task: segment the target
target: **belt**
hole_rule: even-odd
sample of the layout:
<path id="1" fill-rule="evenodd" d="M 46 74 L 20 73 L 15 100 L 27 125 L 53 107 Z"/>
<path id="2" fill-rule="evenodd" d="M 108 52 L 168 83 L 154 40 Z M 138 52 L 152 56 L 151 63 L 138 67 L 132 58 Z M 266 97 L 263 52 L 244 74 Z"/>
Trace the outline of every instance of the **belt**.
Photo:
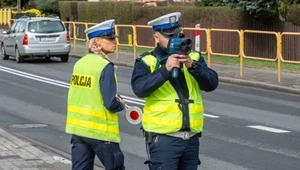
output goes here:
<path id="1" fill-rule="evenodd" d="M 185 132 L 178 132 L 170 133 L 166 134 L 166 135 L 174 137 L 181 138 L 184 140 L 188 140 L 189 139 L 193 136 L 197 134 L 197 133 L 192 132 L 188 131 L 183 131 Z"/>

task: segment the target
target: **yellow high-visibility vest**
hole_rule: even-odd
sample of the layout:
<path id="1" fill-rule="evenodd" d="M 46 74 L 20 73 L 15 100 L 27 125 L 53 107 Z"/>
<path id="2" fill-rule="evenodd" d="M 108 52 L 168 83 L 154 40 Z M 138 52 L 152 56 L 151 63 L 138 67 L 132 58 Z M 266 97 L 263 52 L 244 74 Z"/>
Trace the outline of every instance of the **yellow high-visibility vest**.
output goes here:
<path id="1" fill-rule="evenodd" d="M 103 99 L 100 90 L 100 86 L 99 82 L 101 73 L 102 71 L 108 63 L 110 62 L 103 58 L 98 55 L 92 54 L 88 54 L 82 58 L 75 64 L 71 80 L 70 85 L 68 96 L 67 118 L 66 121 L 66 133 L 75 134 L 81 136 L 105 141 L 120 142 L 120 136 L 118 120 L 118 114 L 111 112 L 105 108 Z M 116 74 L 115 77 L 116 80 Z"/>
<path id="2" fill-rule="evenodd" d="M 178 102 L 174 101 L 179 98 L 175 90 L 169 81 L 166 81 L 163 85 L 147 97 L 145 99 L 145 105 L 143 109 L 142 124 L 145 131 L 158 133 L 165 134 L 179 131 L 182 126 L 182 118 L 183 114 L 179 107 Z M 189 100 L 193 100 L 193 103 L 188 104 L 189 108 L 190 128 L 191 131 L 197 133 L 201 132 L 203 129 L 203 117 L 204 109 L 202 100 L 201 91 L 198 82 L 194 78 L 188 71 L 187 67 L 184 65 L 183 70 L 186 81 L 188 88 L 189 96 Z M 149 54 L 141 58 L 150 68 L 151 72 L 154 72 L 155 70 L 157 59 L 153 55 Z M 189 54 L 192 59 L 197 61 L 199 58 L 199 53 L 195 52 L 192 52 Z"/>

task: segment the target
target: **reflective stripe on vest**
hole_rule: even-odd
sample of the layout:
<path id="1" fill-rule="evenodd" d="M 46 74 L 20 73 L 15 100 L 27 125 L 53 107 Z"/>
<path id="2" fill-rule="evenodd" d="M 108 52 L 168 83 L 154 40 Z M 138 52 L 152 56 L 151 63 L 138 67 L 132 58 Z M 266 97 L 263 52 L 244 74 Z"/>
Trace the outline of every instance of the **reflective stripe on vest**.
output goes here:
<path id="1" fill-rule="evenodd" d="M 120 135 L 118 122 L 118 118 L 117 114 L 109 111 L 104 107 L 104 104 L 100 90 L 99 91 L 100 86 L 99 82 L 101 73 L 102 71 L 108 63 L 110 62 L 97 55 L 93 54 L 89 54 L 82 58 L 75 64 L 70 84 L 69 92 L 68 97 L 68 110 L 66 122 L 66 132 L 72 134 L 100 140 L 116 142 L 120 142 Z M 116 74 L 115 76 L 116 81 L 117 83 Z"/>
<path id="2" fill-rule="evenodd" d="M 179 108 L 179 106 L 175 99 L 179 99 L 175 90 L 168 80 L 165 83 L 148 97 L 145 98 L 145 105 L 143 109 L 143 113 L 142 122 L 143 127 L 146 131 L 159 133 L 164 134 L 169 133 L 176 132 L 180 130 L 182 126 L 182 112 Z M 189 104 L 189 108 L 190 128 L 192 132 L 200 133 L 203 129 L 203 113 L 204 111 L 201 92 L 198 82 L 194 78 L 188 71 L 184 64 L 184 73 L 189 93 L 189 99 L 195 102 Z M 150 55 L 145 55 L 142 59 L 150 68 L 151 72 L 154 72 L 157 60 L 154 56 Z M 199 54 L 195 52 L 192 52 L 188 55 L 194 60 L 199 60 Z"/>

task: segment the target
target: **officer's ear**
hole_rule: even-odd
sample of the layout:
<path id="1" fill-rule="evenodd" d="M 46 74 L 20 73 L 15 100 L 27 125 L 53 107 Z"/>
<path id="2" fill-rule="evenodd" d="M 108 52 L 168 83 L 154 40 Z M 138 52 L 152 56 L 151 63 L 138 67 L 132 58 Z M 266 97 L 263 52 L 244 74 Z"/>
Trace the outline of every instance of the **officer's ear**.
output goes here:
<path id="1" fill-rule="evenodd" d="M 104 38 L 102 37 L 96 37 L 95 42 L 96 44 L 101 46 Z"/>
<path id="2" fill-rule="evenodd" d="M 96 42 L 98 43 L 102 41 L 102 37 L 96 37 L 95 39 L 95 43 Z"/>
<path id="3" fill-rule="evenodd" d="M 159 32 L 155 32 L 153 35 L 153 37 L 156 43 L 159 43 Z"/>

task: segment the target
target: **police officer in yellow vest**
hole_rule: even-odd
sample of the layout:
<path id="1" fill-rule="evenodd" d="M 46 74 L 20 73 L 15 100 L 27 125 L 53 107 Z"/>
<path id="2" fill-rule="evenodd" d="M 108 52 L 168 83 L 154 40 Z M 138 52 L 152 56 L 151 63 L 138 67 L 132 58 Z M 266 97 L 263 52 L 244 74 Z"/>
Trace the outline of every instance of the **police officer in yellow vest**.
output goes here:
<path id="1" fill-rule="evenodd" d="M 66 133 L 72 134 L 71 142 L 72 144 L 72 170 L 93 170 L 95 154 L 100 160 L 107 170 L 124 170 L 124 156 L 119 146 L 120 138 L 120 133 L 119 129 L 118 116 L 117 112 L 124 110 L 125 101 L 117 97 L 117 79 L 114 68 L 114 64 L 108 59 L 107 54 L 115 52 L 116 46 L 116 37 L 114 29 L 115 20 L 107 20 L 84 31 L 88 34 L 89 41 L 88 44 L 89 53 L 76 62 L 71 79 L 68 100 L 66 126 Z"/>
<path id="2" fill-rule="evenodd" d="M 157 44 L 156 49 L 142 54 L 137 58 L 132 75 L 131 84 L 134 93 L 139 97 L 145 98 L 145 105 L 143 109 L 142 125 L 146 141 L 146 148 L 148 155 L 149 170 L 156 170 L 160 169 L 167 170 L 197 170 L 198 165 L 200 165 L 199 154 L 199 149 L 200 143 L 199 138 L 203 129 L 204 117 L 204 108 L 202 99 L 201 90 L 206 91 L 212 91 L 216 89 L 218 85 L 218 76 L 216 72 L 208 67 L 200 53 L 192 51 L 187 56 L 181 53 L 173 54 L 168 51 L 168 44 L 171 38 L 184 37 L 181 33 L 181 26 L 178 20 L 182 13 L 176 12 L 159 17 L 147 23 L 155 30 L 153 36 Z M 178 68 L 178 78 L 171 77 L 171 73 L 174 68 Z"/>

